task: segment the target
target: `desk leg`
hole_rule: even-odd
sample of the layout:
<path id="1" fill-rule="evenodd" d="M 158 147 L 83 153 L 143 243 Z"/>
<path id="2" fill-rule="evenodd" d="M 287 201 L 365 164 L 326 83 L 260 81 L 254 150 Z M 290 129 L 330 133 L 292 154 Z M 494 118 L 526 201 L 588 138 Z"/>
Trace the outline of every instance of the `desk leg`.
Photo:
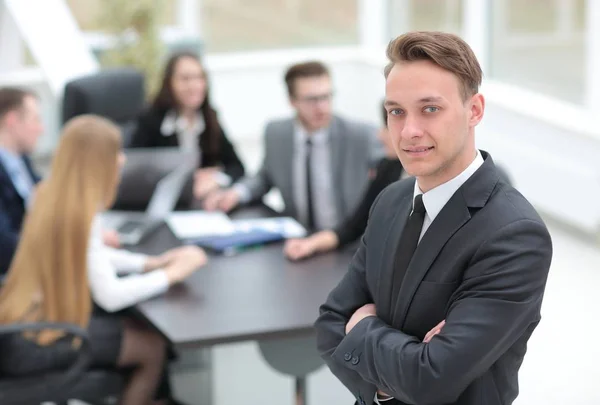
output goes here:
<path id="1" fill-rule="evenodd" d="M 307 405 L 306 388 L 306 377 L 296 377 L 296 405 Z"/>

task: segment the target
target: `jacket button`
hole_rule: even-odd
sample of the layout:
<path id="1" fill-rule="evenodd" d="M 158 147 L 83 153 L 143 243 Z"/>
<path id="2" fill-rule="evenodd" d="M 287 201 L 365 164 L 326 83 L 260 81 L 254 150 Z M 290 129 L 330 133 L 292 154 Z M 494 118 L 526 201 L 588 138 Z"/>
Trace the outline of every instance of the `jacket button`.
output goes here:
<path id="1" fill-rule="evenodd" d="M 350 361 L 352 357 L 351 353 L 347 352 L 346 354 L 345 352 L 344 359 L 346 361 Z"/>
<path id="2" fill-rule="evenodd" d="M 353 365 L 357 365 L 359 362 L 359 358 L 357 357 L 353 357 L 351 363 Z"/>

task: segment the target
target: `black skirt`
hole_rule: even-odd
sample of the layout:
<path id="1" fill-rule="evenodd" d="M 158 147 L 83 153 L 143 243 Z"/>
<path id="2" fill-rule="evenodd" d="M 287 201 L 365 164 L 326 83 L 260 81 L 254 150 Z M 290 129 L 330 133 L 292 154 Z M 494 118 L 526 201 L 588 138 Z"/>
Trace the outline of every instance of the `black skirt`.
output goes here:
<path id="1" fill-rule="evenodd" d="M 0 339 L 0 375 L 13 377 L 26 376 L 52 371 L 56 371 L 68 368 L 77 358 L 77 349 L 73 348 L 72 339 L 68 338 L 63 338 L 48 346 L 40 346 L 34 341 L 25 337 L 21 334 L 6 335 Z M 91 368 L 116 368 L 120 352 L 123 333 L 123 314 L 119 313 L 111 314 L 99 309 L 95 309 L 90 319 L 88 331 L 91 354 Z"/>

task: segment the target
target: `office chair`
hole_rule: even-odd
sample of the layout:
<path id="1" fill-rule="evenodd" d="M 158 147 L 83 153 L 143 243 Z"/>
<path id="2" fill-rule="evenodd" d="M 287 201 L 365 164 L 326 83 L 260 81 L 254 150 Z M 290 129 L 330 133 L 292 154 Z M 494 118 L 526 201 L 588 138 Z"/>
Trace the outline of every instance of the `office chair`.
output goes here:
<path id="1" fill-rule="evenodd" d="M 120 126 L 123 132 L 123 145 L 127 147 L 136 128 L 137 117 L 145 105 L 145 82 L 144 75 L 136 69 L 130 68 L 113 68 L 104 70 L 98 73 L 78 78 L 66 84 L 63 97 L 62 114 L 62 125 L 70 119 L 81 114 L 96 114 L 110 119 Z"/>
<path id="2" fill-rule="evenodd" d="M 274 369 L 281 373 L 295 378 L 295 392 L 294 405 L 307 405 L 308 403 L 306 380 L 309 374 L 321 368 L 325 363 L 319 354 L 316 348 L 316 335 L 312 334 L 311 335 L 273 340 L 264 340 L 258 342 L 259 349 L 264 360 Z"/>
<path id="3" fill-rule="evenodd" d="M 0 375 L 0 405 L 27 405 L 51 402 L 60 405 L 66 405 L 68 400 L 75 399 L 83 401 L 91 405 L 109 405 L 118 403 L 123 387 L 123 378 L 117 371 L 89 370 L 90 356 L 89 342 L 86 331 L 74 325 L 59 323 L 40 322 L 36 323 L 5 325 L 0 325 L 0 336 L 19 333 L 40 331 L 46 329 L 52 329 L 64 331 L 67 336 L 81 338 L 81 344 L 77 359 L 67 370 L 51 371 L 26 377 L 8 377 Z"/>

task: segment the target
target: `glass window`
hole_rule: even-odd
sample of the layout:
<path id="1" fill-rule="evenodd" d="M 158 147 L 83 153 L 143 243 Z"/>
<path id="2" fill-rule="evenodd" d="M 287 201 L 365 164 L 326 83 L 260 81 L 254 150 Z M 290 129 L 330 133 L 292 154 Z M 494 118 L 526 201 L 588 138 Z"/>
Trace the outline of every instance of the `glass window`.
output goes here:
<path id="1" fill-rule="evenodd" d="M 115 0 L 105 1 L 107 0 L 66 0 L 69 7 L 82 31 L 106 31 L 104 18 L 108 7 L 116 7 L 115 12 L 121 9 L 126 10 L 128 14 L 142 4 L 135 1 Z M 159 0 L 158 4 L 162 7 L 160 17 L 160 21 L 162 25 L 175 25 L 176 6 L 177 0 Z"/>
<path id="2" fill-rule="evenodd" d="M 574 103 L 582 103 L 584 95 L 585 58 L 584 53 L 585 18 L 585 0 L 492 0 L 491 23 L 490 75 L 495 79 L 520 86 Z"/>
<path id="3" fill-rule="evenodd" d="M 358 33 L 357 0 L 201 0 L 204 41 L 206 49 L 211 52 L 230 51 L 244 51 L 249 50 L 328 45 L 349 45 L 358 43 Z"/>
<path id="4" fill-rule="evenodd" d="M 388 0 L 389 19 L 388 20 L 390 38 L 395 37 L 407 31 L 418 30 L 436 30 L 461 34 L 462 26 L 463 3 L 462 0 Z"/>

